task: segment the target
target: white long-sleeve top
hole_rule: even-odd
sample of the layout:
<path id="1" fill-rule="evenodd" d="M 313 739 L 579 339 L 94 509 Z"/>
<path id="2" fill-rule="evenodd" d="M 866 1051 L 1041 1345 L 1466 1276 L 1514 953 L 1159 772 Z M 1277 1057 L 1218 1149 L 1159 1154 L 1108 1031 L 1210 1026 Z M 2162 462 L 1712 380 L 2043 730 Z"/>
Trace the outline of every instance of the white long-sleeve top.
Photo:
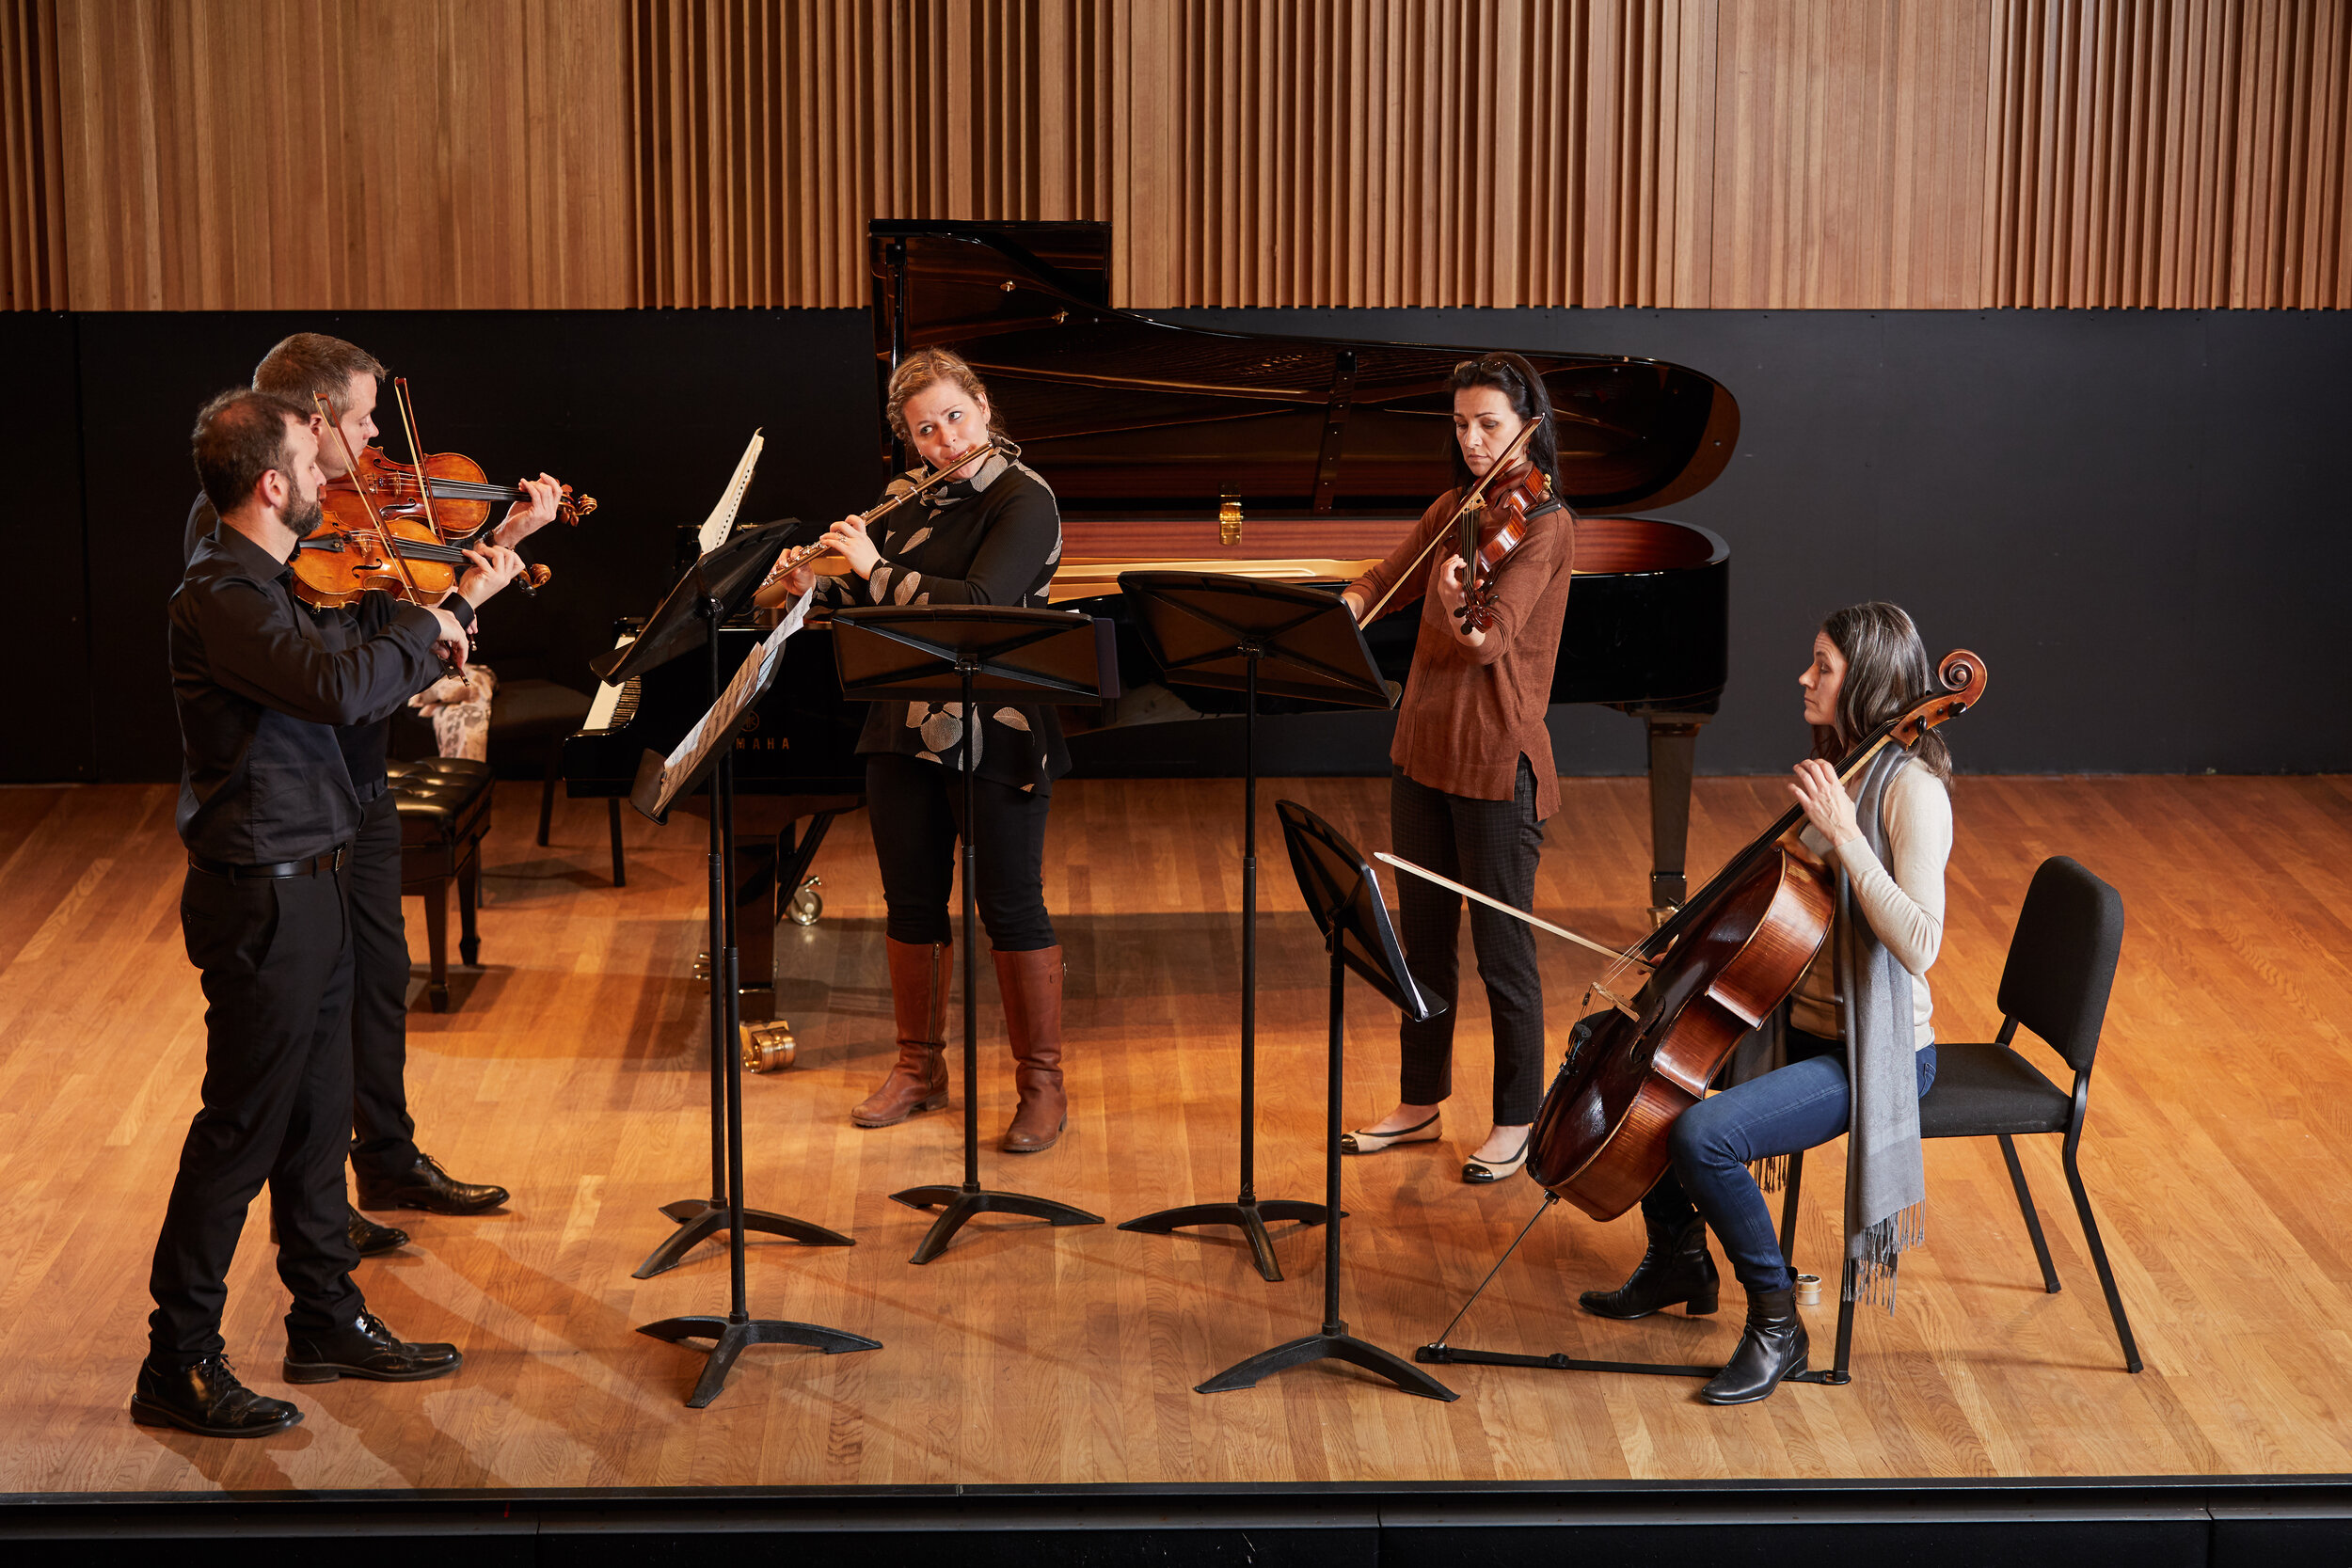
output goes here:
<path id="1" fill-rule="evenodd" d="M 1916 764 L 1903 768 L 1884 792 L 1883 816 L 1891 865 L 1882 862 L 1859 835 L 1843 846 L 1834 856 L 1850 879 L 1855 902 L 1876 936 L 1913 974 L 1915 1048 L 1933 1044 L 1931 991 L 1925 976 L 1940 952 L 1946 905 L 1946 870 L 1953 840 L 1953 816 L 1946 784 Z M 1834 922 L 1828 941 L 1799 984 L 1792 1000 L 1791 1021 L 1795 1027 L 1829 1039 L 1842 1037 L 1842 1018 L 1835 956 L 1841 934 Z M 1809 849 L 1827 858 L 1827 842 L 1808 824 L 1802 837 Z"/>

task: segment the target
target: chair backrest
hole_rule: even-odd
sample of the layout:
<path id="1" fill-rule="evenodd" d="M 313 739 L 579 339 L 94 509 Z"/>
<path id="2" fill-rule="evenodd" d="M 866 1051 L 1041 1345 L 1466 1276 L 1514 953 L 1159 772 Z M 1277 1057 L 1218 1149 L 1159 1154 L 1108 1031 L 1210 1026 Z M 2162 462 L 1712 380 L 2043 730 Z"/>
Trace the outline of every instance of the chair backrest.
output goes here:
<path id="1" fill-rule="evenodd" d="M 2000 1009 L 2049 1043 L 2077 1073 L 2089 1069 L 2093 1062 L 2120 952 L 2125 921 L 2119 892 L 2069 857 L 2046 859 L 2036 872 L 2021 911 L 2009 951 L 1998 995 Z"/>

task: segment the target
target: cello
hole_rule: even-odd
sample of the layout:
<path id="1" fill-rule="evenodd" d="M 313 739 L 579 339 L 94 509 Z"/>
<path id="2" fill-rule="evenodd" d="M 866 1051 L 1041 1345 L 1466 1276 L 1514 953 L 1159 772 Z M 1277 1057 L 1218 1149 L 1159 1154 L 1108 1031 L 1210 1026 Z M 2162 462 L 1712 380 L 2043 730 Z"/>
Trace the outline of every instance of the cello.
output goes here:
<path id="1" fill-rule="evenodd" d="M 1613 1219 L 1637 1203 L 1668 1168 L 1668 1132 L 1677 1117 L 1704 1097 L 1712 1079 L 1745 1035 L 1761 1025 L 1793 990 L 1826 942 L 1835 905 L 1835 877 L 1800 841 L 1804 809 L 1796 806 L 1732 859 L 1690 902 L 1632 948 L 1592 989 L 1609 1007 L 1581 1019 L 1532 1130 L 1526 1169 L 1543 1188 L 1598 1220 Z M 1937 663 L 1945 691 L 1915 697 L 1855 745 L 1836 766 L 1839 782 L 1848 783 L 1889 744 L 1913 749 L 1925 733 L 1979 704 L 1987 683 L 1986 667 L 1975 654 L 1960 649 Z M 1616 994 L 1620 975 L 1636 968 L 1647 972 L 1630 996 Z"/>

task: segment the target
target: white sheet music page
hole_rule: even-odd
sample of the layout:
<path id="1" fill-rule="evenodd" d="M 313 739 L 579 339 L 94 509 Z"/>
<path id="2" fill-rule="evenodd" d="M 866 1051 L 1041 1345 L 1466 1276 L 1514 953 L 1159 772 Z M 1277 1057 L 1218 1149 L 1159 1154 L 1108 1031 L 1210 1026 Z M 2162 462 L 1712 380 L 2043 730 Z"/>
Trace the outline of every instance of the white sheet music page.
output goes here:
<path id="1" fill-rule="evenodd" d="M 764 445 L 764 432 L 755 430 L 719 501 L 698 530 L 698 542 L 702 555 L 707 555 L 726 540 L 733 529 L 736 518 Z"/>
<path id="2" fill-rule="evenodd" d="M 753 649 L 711 709 L 699 719 L 664 761 L 660 799 L 665 810 L 679 781 L 691 776 L 709 748 L 708 738 L 726 734 L 742 709 L 769 686 L 787 639 L 803 624 L 815 593 L 813 584 L 793 604 L 768 637 Z"/>

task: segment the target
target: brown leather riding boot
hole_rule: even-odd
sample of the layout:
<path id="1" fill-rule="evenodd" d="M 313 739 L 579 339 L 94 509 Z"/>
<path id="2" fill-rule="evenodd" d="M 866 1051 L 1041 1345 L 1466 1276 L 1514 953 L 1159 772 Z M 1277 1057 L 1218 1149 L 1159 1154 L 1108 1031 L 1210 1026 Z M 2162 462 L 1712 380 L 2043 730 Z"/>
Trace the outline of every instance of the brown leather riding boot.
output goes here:
<path id="1" fill-rule="evenodd" d="M 948 1102 L 948 1077 L 944 1056 L 944 1035 L 950 944 L 945 943 L 907 943 L 886 939 L 889 974 L 898 1033 L 898 1056 L 884 1083 L 851 1111 L 853 1124 L 867 1129 L 895 1125 L 917 1112 L 944 1108 Z"/>
<path id="2" fill-rule="evenodd" d="M 1011 1053 L 1015 1062 L 1020 1104 L 999 1146 L 1004 1152 L 1027 1153 L 1049 1149 L 1057 1140 L 1066 1122 L 1067 1101 L 1061 1071 L 1063 966 L 1060 945 L 1026 952 L 996 951 L 993 954 L 1007 1018 Z"/>

